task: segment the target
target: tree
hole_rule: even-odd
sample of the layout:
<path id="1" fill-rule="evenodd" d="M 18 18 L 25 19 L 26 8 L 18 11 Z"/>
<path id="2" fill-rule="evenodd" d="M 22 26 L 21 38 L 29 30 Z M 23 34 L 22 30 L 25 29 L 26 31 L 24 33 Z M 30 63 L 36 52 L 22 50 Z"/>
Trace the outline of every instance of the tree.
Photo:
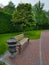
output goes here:
<path id="1" fill-rule="evenodd" d="M 3 11 L 3 8 L 0 7 L 0 11 Z"/>
<path id="2" fill-rule="evenodd" d="M 34 24 L 35 21 L 33 17 L 34 17 L 33 13 L 32 12 L 32 8 L 31 4 L 25 3 L 26 4 L 23 3 L 21 4 L 19 4 L 14 12 L 12 17 L 12 21 L 17 24 L 19 24 L 23 26 L 22 28 L 27 27 L 29 27 Z"/>
<path id="3" fill-rule="evenodd" d="M 47 13 L 46 11 L 46 15 L 49 21 L 49 10 Z"/>
<path id="4" fill-rule="evenodd" d="M 15 9 L 15 7 L 14 2 L 13 4 L 11 0 L 7 6 L 4 6 L 3 11 L 7 12 L 11 14 L 12 14 Z"/>
<path id="5" fill-rule="evenodd" d="M 45 3 L 41 3 L 40 0 L 38 3 L 34 5 L 33 10 L 35 15 L 36 21 L 36 25 L 38 30 L 38 26 L 42 25 L 48 22 L 48 21 L 45 10 L 43 10 L 44 4 Z"/>
<path id="6" fill-rule="evenodd" d="M 38 22 L 39 23 L 40 23 L 40 19 L 43 9 L 44 4 L 39 1 L 36 5 L 35 3 L 34 9 L 36 18 Z"/>

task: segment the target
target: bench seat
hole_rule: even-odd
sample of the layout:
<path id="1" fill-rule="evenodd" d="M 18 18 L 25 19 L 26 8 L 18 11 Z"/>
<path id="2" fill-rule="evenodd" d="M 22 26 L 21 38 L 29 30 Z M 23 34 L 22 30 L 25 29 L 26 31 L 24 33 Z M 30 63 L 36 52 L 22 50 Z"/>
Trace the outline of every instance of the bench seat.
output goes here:
<path id="1" fill-rule="evenodd" d="M 28 39 L 29 38 L 25 38 L 23 39 L 19 42 L 21 45 L 25 44 L 25 43 Z"/>
<path id="2" fill-rule="evenodd" d="M 26 47 L 29 43 L 29 38 L 25 38 L 24 34 L 19 34 L 21 35 L 15 36 L 15 38 L 18 42 L 17 45 L 19 48 L 19 53 L 21 53 Z"/>

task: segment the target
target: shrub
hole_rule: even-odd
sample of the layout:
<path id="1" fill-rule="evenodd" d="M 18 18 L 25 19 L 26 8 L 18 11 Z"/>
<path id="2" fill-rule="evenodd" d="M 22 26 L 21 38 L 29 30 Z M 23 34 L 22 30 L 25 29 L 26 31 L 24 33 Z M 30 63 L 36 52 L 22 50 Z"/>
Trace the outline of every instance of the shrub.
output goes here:
<path id="1" fill-rule="evenodd" d="M 0 11 L 0 33 L 5 33 L 14 31 L 13 30 L 13 26 L 11 20 L 12 15 L 10 14 L 5 13 Z"/>

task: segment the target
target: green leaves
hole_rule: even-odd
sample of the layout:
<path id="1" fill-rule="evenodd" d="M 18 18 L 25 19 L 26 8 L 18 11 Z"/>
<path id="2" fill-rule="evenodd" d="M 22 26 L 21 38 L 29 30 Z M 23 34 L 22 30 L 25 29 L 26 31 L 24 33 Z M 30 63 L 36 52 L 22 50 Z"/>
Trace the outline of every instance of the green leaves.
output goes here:
<path id="1" fill-rule="evenodd" d="M 4 6 L 3 11 L 8 13 L 12 14 L 15 9 L 15 7 L 14 2 L 13 4 L 11 0 L 7 6 Z"/>
<path id="2" fill-rule="evenodd" d="M 19 4 L 14 12 L 12 16 L 12 21 L 17 24 L 17 22 L 19 26 L 19 23 L 21 27 L 21 24 L 24 24 L 24 26 L 28 26 L 27 27 L 31 25 L 32 24 L 34 24 L 30 22 L 35 22 L 34 17 L 32 10 L 32 8 L 31 4 L 25 3 L 21 3 L 23 4 Z"/>

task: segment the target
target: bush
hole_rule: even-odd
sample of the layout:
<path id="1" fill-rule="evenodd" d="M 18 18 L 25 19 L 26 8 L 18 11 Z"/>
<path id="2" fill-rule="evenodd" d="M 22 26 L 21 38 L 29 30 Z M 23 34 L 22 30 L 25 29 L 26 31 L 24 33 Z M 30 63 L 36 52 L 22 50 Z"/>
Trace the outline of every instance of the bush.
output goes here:
<path id="1" fill-rule="evenodd" d="M 31 22 L 29 23 L 30 22 L 23 23 L 25 22 L 21 23 L 16 23 L 16 24 L 10 20 L 12 20 L 12 15 L 11 14 L 0 11 L 0 33 L 7 33 L 18 32 L 22 32 L 30 30 L 33 30 L 34 29 L 34 25 L 31 24 Z M 13 26 L 13 24 L 14 24 L 14 25 Z"/>
<path id="2" fill-rule="evenodd" d="M 12 15 L 5 13 L 0 11 L 0 33 L 4 33 L 13 32 L 13 28 L 14 28 L 12 24 L 11 19 Z"/>

